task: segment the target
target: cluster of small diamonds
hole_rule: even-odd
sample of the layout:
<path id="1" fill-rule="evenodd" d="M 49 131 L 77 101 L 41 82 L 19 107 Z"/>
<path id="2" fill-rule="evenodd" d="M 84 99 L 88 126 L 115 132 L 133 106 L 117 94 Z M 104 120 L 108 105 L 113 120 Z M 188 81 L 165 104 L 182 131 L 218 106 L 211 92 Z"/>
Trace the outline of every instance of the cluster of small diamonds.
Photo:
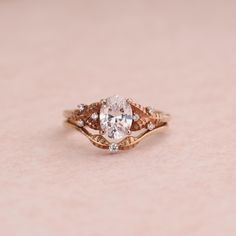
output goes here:
<path id="1" fill-rule="evenodd" d="M 79 127 L 81 128 L 85 126 L 85 122 L 81 119 L 80 118 L 77 122 L 78 127 Z M 83 112 L 85 108 L 85 105 L 84 104 L 80 104 L 76 107 L 78 107 L 79 112 Z M 98 120 L 99 116 L 99 114 L 97 113 L 93 113 L 91 116 L 91 117 L 94 121 Z"/>

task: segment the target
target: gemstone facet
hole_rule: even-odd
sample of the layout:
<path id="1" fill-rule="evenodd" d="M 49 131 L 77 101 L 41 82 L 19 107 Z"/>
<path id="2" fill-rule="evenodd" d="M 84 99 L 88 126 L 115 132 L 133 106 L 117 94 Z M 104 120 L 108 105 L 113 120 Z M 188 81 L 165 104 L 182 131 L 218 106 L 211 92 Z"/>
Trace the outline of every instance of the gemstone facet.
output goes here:
<path id="1" fill-rule="evenodd" d="M 131 106 L 125 98 L 118 96 L 114 96 L 107 98 L 103 104 L 102 105 L 100 111 L 100 122 L 101 128 L 104 132 L 104 135 L 114 141 L 117 141 L 123 138 L 128 135 L 133 121 L 133 115 Z"/>

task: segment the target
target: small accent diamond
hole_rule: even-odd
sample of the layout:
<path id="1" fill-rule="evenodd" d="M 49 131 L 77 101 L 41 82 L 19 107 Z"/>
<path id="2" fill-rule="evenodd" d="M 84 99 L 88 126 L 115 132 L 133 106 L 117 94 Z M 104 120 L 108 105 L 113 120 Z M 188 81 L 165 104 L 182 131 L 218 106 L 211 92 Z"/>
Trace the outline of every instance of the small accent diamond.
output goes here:
<path id="1" fill-rule="evenodd" d="M 139 120 L 140 118 L 138 114 L 134 114 L 133 117 L 133 121 L 135 121 L 135 122 Z"/>
<path id="2" fill-rule="evenodd" d="M 146 107 L 147 111 L 149 114 L 157 112 L 156 111 L 156 109 L 152 107 L 147 107 L 147 109 Z"/>
<path id="3" fill-rule="evenodd" d="M 118 144 L 114 143 L 111 143 L 109 146 L 109 150 L 112 154 L 113 153 L 117 152 L 119 148 L 118 149 Z"/>
<path id="4" fill-rule="evenodd" d="M 85 106 L 84 104 L 80 104 L 77 106 L 79 111 L 82 112 L 84 110 Z"/>
<path id="5" fill-rule="evenodd" d="M 85 124 L 83 120 L 79 120 L 78 119 L 77 124 L 79 127 L 83 127 Z"/>
<path id="6" fill-rule="evenodd" d="M 93 120 L 97 120 L 99 116 L 98 113 L 93 113 L 91 116 L 91 117 Z"/>
<path id="7" fill-rule="evenodd" d="M 154 124 L 150 122 L 147 127 L 150 131 L 154 129 L 155 127 L 155 125 Z"/>

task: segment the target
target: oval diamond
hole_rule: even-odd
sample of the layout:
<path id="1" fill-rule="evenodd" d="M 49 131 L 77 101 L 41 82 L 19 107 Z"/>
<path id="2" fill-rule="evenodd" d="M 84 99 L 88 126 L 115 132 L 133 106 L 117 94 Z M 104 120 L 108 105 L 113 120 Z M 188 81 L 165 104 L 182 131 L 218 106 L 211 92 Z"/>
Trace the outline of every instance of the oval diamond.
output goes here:
<path id="1" fill-rule="evenodd" d="M 100 122 L 101 128 L 104 132 L 104 135 L 113 140 L 118 140 L 123 138 L 130 133 L 129 132 L 129 131 L 131 127 L 133 119 L 132 109 L 130 105 L 125 98 L 116 95 L 108 98 L 105 100 L 101 107 L 100 114 Z"/>

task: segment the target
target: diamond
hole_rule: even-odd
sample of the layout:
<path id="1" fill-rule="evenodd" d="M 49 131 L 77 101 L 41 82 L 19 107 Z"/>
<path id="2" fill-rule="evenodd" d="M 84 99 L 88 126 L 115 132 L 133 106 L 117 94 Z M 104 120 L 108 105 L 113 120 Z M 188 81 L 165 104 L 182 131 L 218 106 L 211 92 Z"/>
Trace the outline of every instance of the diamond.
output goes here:
<path id="1" fill-rule="evenodd" d="M 135 121 L 135 122 L 139 120 L 140 118 L 138 114 L 134 114 L 133 117 L 133 121 Z"/>
<path id="2" fill-rule="evenodd" d="M 155 127 L 155 125 L 154 124 L 150 122 L 147 127 L 150 131 L 154 129 Z"/>
<path id="3" fill-rule="evenodd" d="M 77 106 L 79 111 L 82 112 L 84 110 L 85 106 L 84 104 L 80 104 Z"/>
<path id="4" fill-rule="evenodd" d="M 132 124 L 133 120 L 132 108 L 125 98 L 124 98 L 117 95 L 107 98 L 105 103 L 102 104 L 100 112 L 100 122 L 101 128 L 104 132 L 104 135 L 109 138 L 116 141 L 123 138 L 128 134 Z"/>
<path id="5" fill-rule="evenodd" d="M 99 116 L 98 113 L 93 113 L 91 116 L 91 117 L 93 120 L 97 120 Z"/>
<path id="6" fill-rule="evenodd" d="M 118 151 L 118 149 L 119 149 L 117 144 L 115 143 L 111 143 L 109 146 L 109 151 L 112 153 L 114 153 Z"/>
<path id="7" fill-rule="evenodd" d="M 85 124 L 83 120 L 79 120 L 78 119 L 77 124 L 79 127 L 83 127 Z"/>
<path id="8" fill-rule="evenodd" d="M 148 112 L 148 113 L 152 114 L 150 113 L 155 113 L 156 111 L 156 109 L 152 107 L 148 107 L 146 108 Z"/>

